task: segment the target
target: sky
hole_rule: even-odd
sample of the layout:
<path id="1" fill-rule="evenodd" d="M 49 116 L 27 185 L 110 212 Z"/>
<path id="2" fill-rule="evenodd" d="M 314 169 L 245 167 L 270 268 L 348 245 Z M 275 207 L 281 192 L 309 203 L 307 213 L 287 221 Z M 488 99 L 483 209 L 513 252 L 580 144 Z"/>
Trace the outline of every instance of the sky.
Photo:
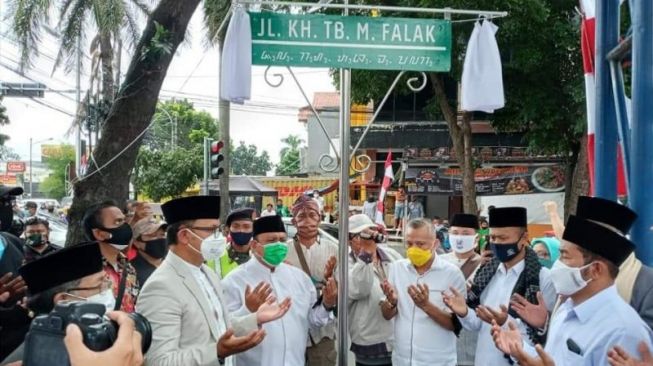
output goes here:
<path id="1" fill-rule="evenodd" d="M 30 137 L 33 142 L 33 160 L 40 160 L 40 143 L 74 143 L 74 133 L 69 133 L 75 106 L 75 95 L 76 76 L 74 72 L 66 74 L 63 67 L 52 74 L 54 60 L 59 46 L 56 39 L 47 34 L 42 35 L 39 57 L 34 59 L 34 67 L 26 72 L 27 79 L 12 71 L 18 69 L 18 49 L 9 31 L 9 22 L 6 18 L 6 0 L 0 0 L 0 82 L 31 82 L 29 78 L 45 84 L 54 92 L 47 92 L 45 98 L 34 100 L 22 98 L 5 98 L 3 104 L 7 109 L 11 123 L 0 131 L 11 136 L 7 144 L 25 160 L 29 159 Z M 282 68 L 271 68 L 270 74 L 280 72 L 286 76 L 284 82 L 278 89 L 267 85 L 264 79 L 265 67 L 254 66 L 252 72 L 252 99 L 244 105 L 231 105 L 231 138 L 236 144 L 240 141 L 257 146 L 259 150 L 266 150 L 275 164 L 279 161 L 279 152 L 283 146 L 280 140 L 290 134 L 300 135 L 306 141 L 306 129 L 297 120 L 298 109 L 307 104 L 299 89 L 288 72 Z M 201 9 L 197 10 L 191 22 L 188 39 L 179 48 L 168 71 L 161 93 L 161 100 L 187 98 L 198 108 L 218 117 L 219 65 L 220 59 L 217 48 L 207 48 Z M 311 101 L 315 92 L 336 91 L 326 69 L 292 68 Z M 86 89 L 90 62 L 85 56 L 82 74 L 82 90 Z M 128 69 L 128 52 L 123 57 L 123 73 Z"/>

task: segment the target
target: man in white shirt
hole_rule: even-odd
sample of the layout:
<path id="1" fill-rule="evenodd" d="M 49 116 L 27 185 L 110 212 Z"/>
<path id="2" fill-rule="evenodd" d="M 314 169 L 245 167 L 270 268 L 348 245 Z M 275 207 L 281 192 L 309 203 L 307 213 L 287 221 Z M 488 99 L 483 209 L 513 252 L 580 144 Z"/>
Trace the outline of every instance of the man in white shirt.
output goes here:
<path id="1" fill-rule="evenodd" d="M 479 225 L 478 216 L 470 214 L 456 214 L 452 219 L 449 231 L 449 242 L 453 251 L 439 256 L 443 259 L 455 265 L 460 268 L 467 283 L 471 285 L 475 274 L 481 263 L 481 256 L 475 252 L 479 239 L 477 232 Z M 477 344 L 478 333 L 473 331 L 463 329 L 459 336 L 457 344 L 458 366 L 473 366 L 475 353 Z"/>
<path id="2" fill-rule="evenodd" d="M 231 317 L 225 306 L 225 296 L 218 275 L 202 262 L 220 257 L 227 243 L 220 233 L 219 209 L 220 205 L 219 196 L 196 196 L 171 200 L 162 205 L 162 211 L 168 224 L 167 235 L 170 250 L 164 261 L 151 275 L 139 296 L 136 309 L 148 319 L 152 328 L 152 343 L 145 360 L 146 366 L 204 366 L 233 365 L 232 355 L 254 347 L 264 339 L 265 331 L 259 328 L 262 324 L 281 318 L 288 310 L 291 302 L 287 301 L 276 305 L 271 298 L 254 313 L 241 317 Z"/>
<path id="3" fill-rule="evenodd" d="M 638 315 L 636 311 L 619 296 L 614 282 L 619 271 L 619 267 L 634 250 L 634 244 L 618 232 L 600 224 L 571 215 L 564 232 L 560 258 L 551 269 L 551 275 L 557 292 L 566 298 L 552 317 L 547 342 L 544 351 L 557 366 L 596 366 L 609 364 L 608 354 L 612 347 L 618 346 L 630 354 L 637 354 L 639 344 L 643 342 L 650 349 L 653 345 L 653 335 L 650 329 Z M 493 334 L 497 347 L 517 358 L 521 364 L 536 364 L 541 361 L 532 347 L 523 343 L 521 335 L 511 323 L 511 329 L 501 329 L 497 324 L 493 329 Z"/>
<path id="4" fill-rule="evenodd" d="M 475 358 L 475 366 L 493 366 L 512 365 L 509 357 L 495 347 L 490 331 L 493 321 L 503 326 L 509 318 L 518 318 L 517 314 L 509 305 L 512 295 L 518 294 L 528 299 L 531 303 L 538 304 L 537 293 L 541 291 L 548 309 L 552 309 L 556 299 L 556 293 L 550 278 L 549 270 L 541 266 L 537 256 L 529 246 L 528 239 L 526 209 L 521 207 L 506 207 L 489 210 L 490 228 L 490 247 L 493 253 L 493 258 L 478 269 L 466 300 L 455 288 L 444 297 L 444 301 L 457 315 L 465 329 L 479 332 Z M 520 321 L 518 325 L 525 338 L 538 343 L 543 341 L 540 331 Z"/>
<path id="5" fill-rule="evenodd" d="M 388 279 L 383 286 L 386 299 L 381 306 L 384 317 L 388 320 L 394 319 L 394 345 L 392 359 L 394 366 L 428 366 L 433 365 L 452 366 L 456 365 L 456 333 L 460 329 L 454 316 L 445 306 L 442 296 L 443 292 L 451 288 L 462 294 L 466 292 L 465 281 L 461 272 L 456 266 L 438 257 L 435 252 L 439 244 L 435 236 L 431 221 L 416 218 L 407 224 L 406 235 L 407 259 L 395 262 L 390 266 Z"/>
<path id="6" fill-rule="evenodd" d="M 349 328 L 351 343 L 351 350 L 355 355 L 356 365 L 392 366 L 393 323 L 385 320 L 380 309 L 385 299 L 381 285 L 386 281 L 392 263 L 402 259 L 401 255 L 389 247 L 377 245 L 381 237 L 377 226 L 367 215 L 359 214 L 349 217 L 349 239 L 350 251 L 348 267 L 349 271 L 348 304 Z"/>
<path id="7" fill-rule="evenodd" d="M 321 292 L 328 278 L 332 277 L 338 251 L 338 244 L 325 237 L 319 235 L 319 226 L 321 217 L 318 205 L 313 199 L 305 195 L 301 195 L 295 202 L 292 209 L 292 223 L 297 229 L 297 234 L 287 242 L 288 248 L 287 263 L 292 265 L 304 271 L 311 279 L 316 288 L 317 296 L 321 297 Z M 307 366 L 330 366 L 335 365 L 337 356 L 335 345 L 336 330 L 335 322 L 330 322 L 326 326 L 310 331 L 307 351 Z"/>
<path id="8" fill-rule="evenodd" d="M 278 298 L 292 298 L 292 308 L 282 319 L 262 325 L 267 335 L 262 344 L 236 356 L 237 366 L 281 365 L 288 366 L 305 366 L 305 353 L 309 329 L 318 329 L 334 319 L 332 312 L 337 302 L 337 287 L 334 279 L 330 278 L 325 285 L 321 303 L 318 303 L 315 287 L 310 278 L 301 270 L 284 262 L 288 251 L 285 227 L 280 216 L 259 217 L 254 223 L 252 250 L 253 258 L 228 274 L 224 281 L 226 291 L 228 311 L 235 315 L 245 315 L 256 311 L 259 306 L 265 303 L 266 298 L 260 298 L 255 302 L 247 288 L 254 288 L 259 282 L 264 282 L 272 288 L 271 296 Z"/>
<path id="9" fill-rule="evenodd" d="M 266 210 L 265 210 L 261 213 L 261 217 L 270 216 L 275 216 L 276 214 L 276 212 L 275 212 L 272 204 L 270 203 L 266 206 Z"/>

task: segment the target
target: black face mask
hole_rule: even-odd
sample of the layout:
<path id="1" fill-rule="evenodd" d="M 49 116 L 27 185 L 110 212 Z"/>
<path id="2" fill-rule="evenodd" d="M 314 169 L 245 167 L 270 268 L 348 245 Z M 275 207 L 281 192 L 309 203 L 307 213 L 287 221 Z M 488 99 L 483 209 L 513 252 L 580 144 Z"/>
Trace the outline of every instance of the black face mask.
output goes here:
<path id="1" fill-rule="evenodd" d="M 36 233 L 30 235 L 26 237 L 25 244 L 31 247 L 37 247 L 43 244 L 47 244 L 46 243 L 43 236 L 41 233 Z"/>
<path id="2" fill-rule="evenodd" d="M 242 246 L 249 244 L 252 238 L 253 234 L 254 233 L 248 232 L 250 233 L 240 232 L 231 232 L 230 235 L 233 243 L 237 245 Z"/>
<path id="3" fill-rule="evenodd" d="M 159 259 L 163 258 L 167 255 L 168 251 L 168 246 L 167 242 L 165 238 L 156 239 L 143 242 L 146 244 L 144 251 L 145 253 L 154 258 Z"/>
<path id="4" fill-rule="evenodd" d="M 132 239 L 133 233 L 130 225 L 124 222 L 122 225 L 116 228 L 100 228 L 100 230 L 105 231 L 111 234 L 110 238 L 104 241 L 106 243 L 112 244 L 115 248 L 120 250 L 124 249 L 128 246 Z"/>

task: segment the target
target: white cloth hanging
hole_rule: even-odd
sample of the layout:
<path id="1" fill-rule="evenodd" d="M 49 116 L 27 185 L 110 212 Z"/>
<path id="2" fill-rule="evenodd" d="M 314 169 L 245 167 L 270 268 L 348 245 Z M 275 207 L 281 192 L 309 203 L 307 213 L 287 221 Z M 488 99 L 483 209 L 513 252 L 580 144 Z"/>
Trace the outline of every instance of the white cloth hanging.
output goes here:
<path id="1" fill-rule="evenodd" d="M 227 30 L 221 57 L 221 99 L 235 103 L 242 104 L 251 98 L 252 49 L 252 38 L 251 33 L 250 18 L 248 14 L 242 6 L 236 6 Z"/>
<path id="2" fill-rule="evenodd" d="M 503 108 L 505 104 L 502 76 L 502 71 L 500 55 L 495 36 L 498 27 L 490 21 L 485 20 L 482 24 L 477 21 L 469 41 L 464 62 L 461 87 L 461 110 L 468 111 L 480 111 L 488 113 L 492 113 L 497 109 Z"/>

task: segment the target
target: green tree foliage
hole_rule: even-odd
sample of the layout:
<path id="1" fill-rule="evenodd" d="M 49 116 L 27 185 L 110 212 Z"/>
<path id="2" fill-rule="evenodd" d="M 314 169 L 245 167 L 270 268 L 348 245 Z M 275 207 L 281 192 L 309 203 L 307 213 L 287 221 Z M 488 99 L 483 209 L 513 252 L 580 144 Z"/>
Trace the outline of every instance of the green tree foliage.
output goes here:
<path id="1" fill-rule="evenodd" d="M 46 163 L 50 171 L 50 175 L 44 179 L 40 187 L 41 191 L 45 192 L 49 198 L 60 199 L 67 195 L 66 188 L 66 171 L 70 166 L 74 166 L 75 158 L 75 151 L 73 145 L 61 145 L 61 148 L 53 150 L 52 154 L 48 156 Z"/>
<path id="2" fill-rule="evenodd" d="M 567 156 L 580 146 L 579 140 L 584 131 L 584 117 L 582 70 L 579 47 L 579 27 L 574 3 L 554 0 L 409 0 L 395 1 L 385 0 L 383 5 L 397 5 L 441 8 L 495 10 L 508 11 L 509 17 L 493 20 L 499 27 L 497 38 L 502 58 L 506 106 L 491 117 L 494 126 L 499 130 L 524 132 L 526 140 L 532 149 L 539 152 L 556 153 Z M 457 119 L 457 96 L 454 92 L 461 78 L 465 51 L 474 22 L 453 23 L 452 58 L 452 70 L 448 73 L 429 73 L 429 80 L 435 96 L 428 109 L 433 119 L 443 119 L 447 121 L 452 142 L 466 177 L 464 204 L 466 212 L 475 213 L 476 209 L 473 176 L 474 161 L 465 158 L 471 151 L 471 130 L 469 126 L 470 114 L 464 112 L 462 124 Z M 395 77 L 397 72 L 354 70 L 352 74 L 352 96 L 356 102 L 366 102 L 372 99 L 379 101 Z M 409 93 L 408 89 L 400 83 L 399 93 Z M 382 13 L 382 16 L 404 16 L 399 14 Z"/>
<path id="3" fill-rule="evenodd" d="M 0 126 L 3 126 L 9 124 L 9 118 L 7 114 L 6 109 L 7 108 L 2 105 L 2 96 L 0 96 Z M 4 145 L 5 141 L 9 139 L 9 136 L 4 134 L 0 134 L 0 146 Z"/>
<path id="4" fill-rule="evenodd" d="M 276 169 L 276 174 L 281 176 L 299 173 L 301 168 L 300 163 L 300 157 L 299 148 L 303 141 L 299 136 L 293 135 L 289 135 L 288 137 L 281 139 L 281 142 L 286 145 L 280 150 L 280 161 Z"/>
<path id="5" fill-rule="evenodd" d="M 259 154 L 256 146 L 252 144 L 248 145 L 245 145 L 244 141 L 240 141 L 239 145 L 230 152 L 230 165 L 233 175 L 253 175 L 264 176 L 272 169 L 273 165 L 266 150 Z"/>
<path id="6" fill-rule="evenodd" d="M 143 147 L 141 150 L 137 159 L 137 171 L 135 175 L 135 184 L 139 191 L 143 193 L 153 200 L 157 202 L 164 198 L 171 197 L 173 198 L 181 196 L 183 192 L 196 183 L 201 176 L 203 171 L 202 162 L 202 146 L 197 146 L 193 148 L 187 149 L 182 147 L 170 150 L 153 150 Z"/>
<path id="7" fill-rule="evenodd" d="M 144 143 L 150 150 L 159 150 L 172 148 L 172 140 L 176 142 L 175 147 L 180 147 L 188 149 L 203 143 L 203 137 L 210 137 L 215 138 L 218 133 L 218 122 L 208 113 L 204 111 L 199 111 L 195 109 L 193 103 L 186 100 L 169 100 L 171 101 L 160 102 L 153 117 L 154 123 L 145 139 Z"/>

